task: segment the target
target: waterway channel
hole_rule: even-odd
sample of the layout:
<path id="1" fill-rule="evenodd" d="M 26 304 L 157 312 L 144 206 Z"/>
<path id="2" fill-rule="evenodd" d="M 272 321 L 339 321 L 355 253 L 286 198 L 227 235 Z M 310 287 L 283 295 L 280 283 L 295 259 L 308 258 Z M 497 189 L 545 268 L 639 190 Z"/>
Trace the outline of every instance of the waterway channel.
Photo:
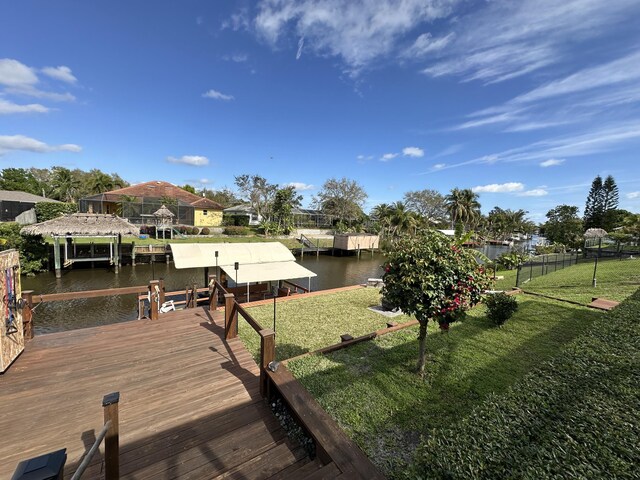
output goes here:
<path id="1" fill-rule="evenodd" d="M 63 272 L 62 278 L 56 279 L 53 272 L 40 274 L 34 277 L 22 277 L 22 290 L 33 290 L 34 294 L 55 293 L 145 285 L 152 279 L 165 278 L 166 291 L 181 290 L 195 282 L 201 287 L 205 286 L 203 269 L 188 269 L 178 270 L 171 264 L 156 263 L 122 267 L 117 275 L 113 270 L 102 268 L 78 268 Z M 104 297 L 72 300 L 38 304 L 34 313 L 34 322 L 36 334 L 48 333 L 115 323 L 136 319 L 138 317 L 136 295 L 115 295 Z M 297 261 L 318 275 L 310 280 L 312 291 L 365 283 L 368 278 L 381 276 L 384 258 L 379 254 L 363 253 L 359 259 L 355 256 L 346 257 L 320 256 L 308 255 Z M 298 284 L 308 287 L 308 279 L 293 280 Z"/>

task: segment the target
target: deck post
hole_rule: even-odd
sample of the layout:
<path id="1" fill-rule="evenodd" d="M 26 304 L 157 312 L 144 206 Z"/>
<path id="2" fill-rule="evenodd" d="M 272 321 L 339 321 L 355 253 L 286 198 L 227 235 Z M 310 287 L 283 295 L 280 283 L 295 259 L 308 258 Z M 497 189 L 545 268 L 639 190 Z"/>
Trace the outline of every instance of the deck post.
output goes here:
<path id="1" fill-rule="evenodd" d="M 133 240 L 131 243 L 131 254 L 132 266 L 135 267 L 136 265 L 136 256 L 135 243 Z"/>
<path id="2" fill-rule="evenodd" d="M 158 302 L 159 298 L 159 293 L 156 293 L 156 286 L 159 290 L 159 280 L 152 280 L 149 282 L 150 304 L 150 320 L 157 320 L 159 313 L 159 306 Z"/>
<path id="3" fill-rule="evenodd" d="M 159 289 L 159 304 L 161 307 L 165 301 L 165 287 L 164 278 L 160 277 L 158 281 Z"/>
<path id="4" fill-rule="evenodd" d="M 270 363 L 275 360 L 275 332 L 270 329 L 264 329 L 259 332 L 261 339 L 261 344 L 260 359 L 261 363 L 260 368 L 260 393 L 263 398 L 269 398 L 270 394 L 269 383 L 269 379 L 266 373 Z"/>
<path id="5" fill-rule="evenodd" d="M 32 315 L 32 309 L 33 301 L 32 303 L 33 290 L 23 290 L 22 293 L 23 304 L 22 311 L 23 328 L 24 334 L 24 338 L 28 340 L 32 339 L 34 337 L 34 333 Z"/>
<path id="6" fill-rule="evenodd" d="M 119 424 L 118 405 L 120 395 L 118 391 L 104 396 L 102 404 L 104 411 L 104 423 L 110 422 L 105 438 L 105 452 L 104 456 L 105 462 L 105 480 L 116 480 L 120 478 L 119 469 Z"/>
<path id="7" fill-rule="evenodd" d="M 235 301 L 234 294 L 229 293 L 224 295 L 225 299 L 225 337 L 228 341 L 228 339 L 236 338 L 237 334 L 238 321 L 237 314 L 237 310 L 235 307 Z"/>
<path id="8" fill-rule="evenodd" d="M 191 307 L 193 308 L 197 308 L 197 304 L 198 292 L 197 290 L 198 288 L 197 284 L 194 283 L 191 287 L 192 294 L 191 297 L 191 301 L 192 303 Z"/>
<path id="9" fill-rule="evenodd" d="M 61 278 L 61 270 L 60 247 L 60 240 L 58 236 L 54 236 L 54 259 L 55 277 L 57 278 Z"/>
<path id="10" fill-rule="evenodd" d="M 209 311 L 217 311 L 218 296 L 217 287 L 216 283 L 217 279 L 215 274 L 209 274 L 207 284 L 209 287 Z"/>

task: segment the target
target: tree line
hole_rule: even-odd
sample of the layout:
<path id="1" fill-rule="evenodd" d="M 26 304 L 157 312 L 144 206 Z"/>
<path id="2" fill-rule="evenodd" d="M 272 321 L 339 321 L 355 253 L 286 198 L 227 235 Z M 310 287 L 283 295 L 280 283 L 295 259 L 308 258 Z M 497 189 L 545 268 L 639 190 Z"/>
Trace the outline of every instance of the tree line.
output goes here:
<path id="1" fill-rule="evenodd" d="M 5 168 L 0 173 L 0 190 L 21 191 L 65 202 L 76 203 L 80 198 L 105 192 L 111 190 L 129 186 L 128 182 L 123 179 L 116 173 L 107 174 L 98 169 L 93 169 L 87 172 L 79 169 L 70 169 L 59 166 L 55 166 L 50 169 L 41 169 L 33 167 L 28 169 L 20 168 Z"/>

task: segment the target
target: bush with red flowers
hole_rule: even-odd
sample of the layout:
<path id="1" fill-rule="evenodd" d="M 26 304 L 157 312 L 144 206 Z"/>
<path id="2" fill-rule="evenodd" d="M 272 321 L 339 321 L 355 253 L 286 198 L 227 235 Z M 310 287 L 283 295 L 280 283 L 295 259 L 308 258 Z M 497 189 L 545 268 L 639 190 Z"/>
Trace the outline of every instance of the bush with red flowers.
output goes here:
<path id="1" fill-rule="evenodd" d="M 438 231 L 432 230 L 425 230 L 414 236 L 405 236 L 394 243 L 386 253 L 388 261 L 384 266 L 384 285 L 382 292 L 385 303 L 401 309 L 407 314 L 415 315 L 420 324 L 420 356 L 417 367 L 421 373 L 424 369 L 427 325 L 429 318 L 437 322 L 444 331 L 448 330 L 449 324 L 463 317 L 465 311 L 480 302 L 483 292 L 489 287 L 490 279 L 482 266 L 477 262 L 473 251 L 462 247 Z"/>

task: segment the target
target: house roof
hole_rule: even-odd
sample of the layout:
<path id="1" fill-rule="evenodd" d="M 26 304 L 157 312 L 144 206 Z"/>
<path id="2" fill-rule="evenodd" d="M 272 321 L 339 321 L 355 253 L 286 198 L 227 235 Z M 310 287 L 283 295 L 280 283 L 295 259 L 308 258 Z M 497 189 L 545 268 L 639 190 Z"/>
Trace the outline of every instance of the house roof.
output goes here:
<path id="1" fill-rule="evenodd" d="M 191 205 L 197 208 L 205 208 L 215 210 L 223 210 L 222 206 L 216 202 L 209 199 L 198 196 L 168 182 L 160 181 L 150 181 L 115 190 L 110 191 L 103 194 L 106 200 L 117 199 L 123 195 L 135 197 L 140 197 L 163 198 L 161 197 L 175 198 Z"/>
<path id="2" fill-rule="evenodd" d="M 103 214 L 78 213 L 63 216 L 43 222 L 23 227 L 19 233 L 29 235 L 56 236 L 72 235 L 77 236 L 101 236 L 108 235 L 139 236 L 139 228 L 129 222 L 125 219 L 113 215 Z"/>
<path id="3" fill-rule="evenodd" d="M 224 209 L 224 212 L 231 213 L 248 213 L 255 214 L 256 212 L 254 208 L 249 204 L 241 204 Z"/>
<path id="4" fill-rule="evenodd" d="M 168 209 L 165 205 L 162 205 L 160 209 L 153 213 L 153 216 L 158 217 L 175 217 L 175 214 Z"/>
<path id="5" fill-rule="evenodd" d="M 13 201 L 27 203 L 37 203 L 41 202 L 60 203 L 59 201 L 21 191 L 0 190 L 0 201 Z"/>

